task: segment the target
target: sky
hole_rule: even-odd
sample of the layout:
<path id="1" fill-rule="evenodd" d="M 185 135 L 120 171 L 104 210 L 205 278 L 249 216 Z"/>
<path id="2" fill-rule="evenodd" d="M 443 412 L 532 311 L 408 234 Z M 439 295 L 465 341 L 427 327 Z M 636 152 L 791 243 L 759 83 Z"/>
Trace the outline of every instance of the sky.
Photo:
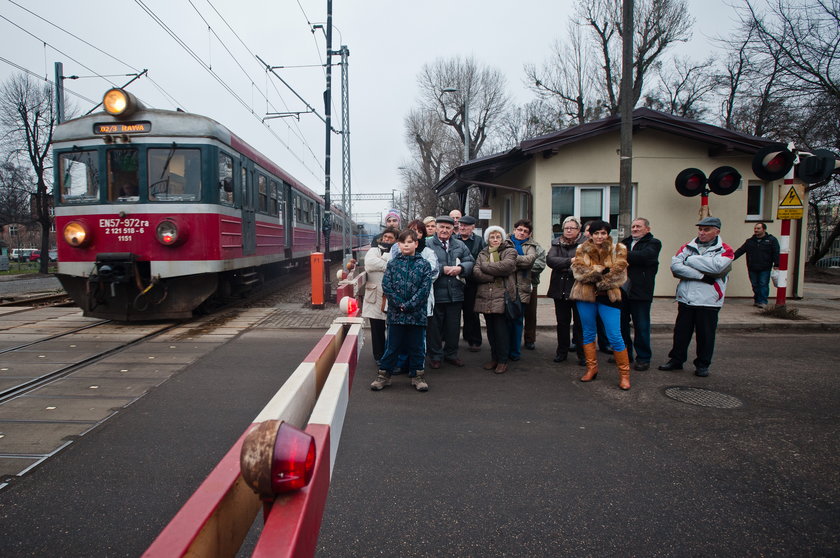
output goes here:
<path id="1" fill-rule="evenodd" d="M 67 100 L 81 114 L 90 110 L 108 88 L 125 84 L 132 74 L 148 68 L 148 74 L 127 87 L 149 107 L 167 109 L 180 108 L 216 119 L 318 193 L 324 193 L 325 126 L 315 114 L 262 120 L 268 113 L 308 111 L 308 105 L 324 116 L 326 37 L 321 29 L 312 30 L 312 25 L 326 23 L 327 0 L 144 0 L 57 2 L 53 0 L 0 0 L 0 83 L 24 69 L 43 79 L 54 79 L 54 62 L 64 63 L 64 76 L 80 76 L 64 80 Z M 417 77 L 422 67 L 440 58 L 473 57 L 479 62 L 496 68 L 507 77 L 508 93 L 520 105 L 534 98 L 523 83 L 525 63 L 543 64 L 555 40 L 562 38 L 575 3 L 571 0 L 527 0 L 514 4 L 498 0 L 427 0 L 418 3 L 387 0 L 333 0 L 333 51 L 345 44 L 349 50 L 349 83 L 351 186 L 353 193 L 389 193 L 402 187 L 399 168 L 409 161 L 403 119 L 418 102 Z M 701 59 L 715 49 L 711 39 L 734 25 L 735 13 L 726 0 L 688 0 L 689 10 L 696 19 L 693 40 L 679 47 L 682 52 Z M 334 200 L 342 192 L 341 136 L 332 134 L 331 194 Z M 335 65 L 332 74 L 332 127 L 341 130 L 341 68 Z M 387 210 L 390 201 L 354 202 L 353 211 L 364 216 Z M 272 66 L 289 87 L 267 71 L 257 57 Z"/>

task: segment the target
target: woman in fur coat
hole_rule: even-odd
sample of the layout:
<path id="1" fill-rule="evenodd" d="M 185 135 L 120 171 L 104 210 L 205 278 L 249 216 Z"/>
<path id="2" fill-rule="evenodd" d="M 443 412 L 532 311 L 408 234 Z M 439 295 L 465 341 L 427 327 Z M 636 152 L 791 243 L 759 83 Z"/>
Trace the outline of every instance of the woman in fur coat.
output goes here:
<path id="1" fill-rule="evenodd" d="M 587 382 L 595 379 L 598 372 L 596 337 L 597 333 L 596 314 L 602 319 L 609 341 L 612 346 L 620 378 L 619 387 L 623 390 L 630 390 L 629 371 L 629 358 L 621 332 L 620 321 L 621 309 L 621 287 L 627 280 L 627 248 L 621 243 L 614 244 L 609 234 L 611 230 L 610 224 L 604 221 L 595 221 L 589 226 L 590 238 L 578 246 L 571 268 L 575 279 L 570 298 L 575 300 L 581 318 L 583 333 L 583 350 L 587 369 L 580 381 Z"/>

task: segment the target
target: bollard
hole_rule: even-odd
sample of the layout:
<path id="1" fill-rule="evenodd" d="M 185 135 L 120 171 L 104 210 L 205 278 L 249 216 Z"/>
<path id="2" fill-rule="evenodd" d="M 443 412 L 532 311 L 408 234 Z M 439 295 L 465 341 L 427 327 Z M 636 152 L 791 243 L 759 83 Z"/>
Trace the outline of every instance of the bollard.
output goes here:
<path id="1" fill-rule="evenodd" d="M 324 296 L 324 253 L 315 252 L 310 255 L 311 290 L 312 308 L 324 308 L 325 301 Z"/>

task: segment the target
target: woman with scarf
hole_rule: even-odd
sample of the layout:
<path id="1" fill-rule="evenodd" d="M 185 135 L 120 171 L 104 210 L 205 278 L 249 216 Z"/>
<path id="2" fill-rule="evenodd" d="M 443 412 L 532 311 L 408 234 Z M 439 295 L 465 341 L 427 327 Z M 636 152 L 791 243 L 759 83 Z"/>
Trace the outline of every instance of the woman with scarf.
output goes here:
<path id="1" fill-rule="evenodd" d="M 566 360 L 570 346 L 570 329 L 574 317 L 574 325 L 572 331 L 572 338 L 576 347 L 579 362 L 583 362 L 583 351 L 581 341 L 582 334 L 580 318 L 574 301 L 570 298 L 573 284 L 575 280 L 570 267 L 575 260 L 576 249 L 581 242 L 581 226 L 579 220 L 573 216 L 569 216 L 562 222 L 561 235 L 553 240 L 547 256 L 547 266 L 552 269 L 547 296 L 554 300 L 556 323 L 557 346 L 554 361 L 558 363 Z"/>
<path id="2" fill-rule="evenodd" d="M 575 279 L 570 298 L 575 300 L 582 324 L 583 334 L 583 349 L 587 367 L 585 375 L 579 379 L 583 382 L 594 380 L 598 373 L 597 351 L 595 342 L 597 332 L 596 315 L 600 317 L 605 327 L 607 337 L 612 347 L 620 378 L 619 387 L 623 390 L 630 390 L 629 369 L 629 359 L 621 332 L 620 318 L 621 312 L 621 286 L 627 281 L 627 248 L 621 243 L 614 244 L 609 234 L 611 230 L 610 224 L 604 221 L 595 221 L 589 226 L 590 238 L 578 246 L 571 268 Z"/>
<path id="3" fill-rule="evenodd" d="M 505 230 L 498 226 L 490 226 L 483 235 L 487 245 L 478 255 L 472 273 L 473 279 L 478 283 L 474 311 L 484 313 L 487 330 L 487 336 L 491 351 L 491 361 L 483 366 L 485 370 L 494 370 L 498 375 L 507 372 L 510 355 L 510 340 L 513 327 L 513 322 L 505 316 L 505 293 L 514 301 L 516 297 L 516 284 L 514 278 L 516 267 L 517 253 L 510 240 L 505 240 Z"/>
<path id="4" fill-rule="evenodd" d="M 400 232 L 393 228 L 387 228 L 381 234 L 377 242 L 373 243 L 366 253 L 364 261 L 364 267 L 367 274 L 362 310 L 362 317 L 369 319 L 371 334 L 371 345 L 374 358 L 378 364 L 384 353 L 386 336 L 386 301 L 382 288 L 382 281 L 387 264 L 391 257 L 391 250 Z"/>

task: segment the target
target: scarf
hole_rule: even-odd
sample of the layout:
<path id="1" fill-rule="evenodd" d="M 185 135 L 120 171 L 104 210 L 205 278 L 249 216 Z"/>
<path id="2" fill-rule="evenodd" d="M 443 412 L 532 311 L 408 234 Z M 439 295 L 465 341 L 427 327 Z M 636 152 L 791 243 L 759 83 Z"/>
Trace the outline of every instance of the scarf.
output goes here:
<path id="1" fill-rule="evenodd" d="M 495 246 L 497 247 L 489 247 L 489 250 L 490 262 L 496 263 L 500 261 L 500 257 L 499 250 L 500 246 Z"/>
<path id="2" fill-rule="evenodd" d="M 519 255 L 524 255 L 523 244 L 530 239 L 530 237 L 520 241 L 514 236 L 516 235 L 511 235 L 509 239 L 510 239 L 513 244 Z"/>

